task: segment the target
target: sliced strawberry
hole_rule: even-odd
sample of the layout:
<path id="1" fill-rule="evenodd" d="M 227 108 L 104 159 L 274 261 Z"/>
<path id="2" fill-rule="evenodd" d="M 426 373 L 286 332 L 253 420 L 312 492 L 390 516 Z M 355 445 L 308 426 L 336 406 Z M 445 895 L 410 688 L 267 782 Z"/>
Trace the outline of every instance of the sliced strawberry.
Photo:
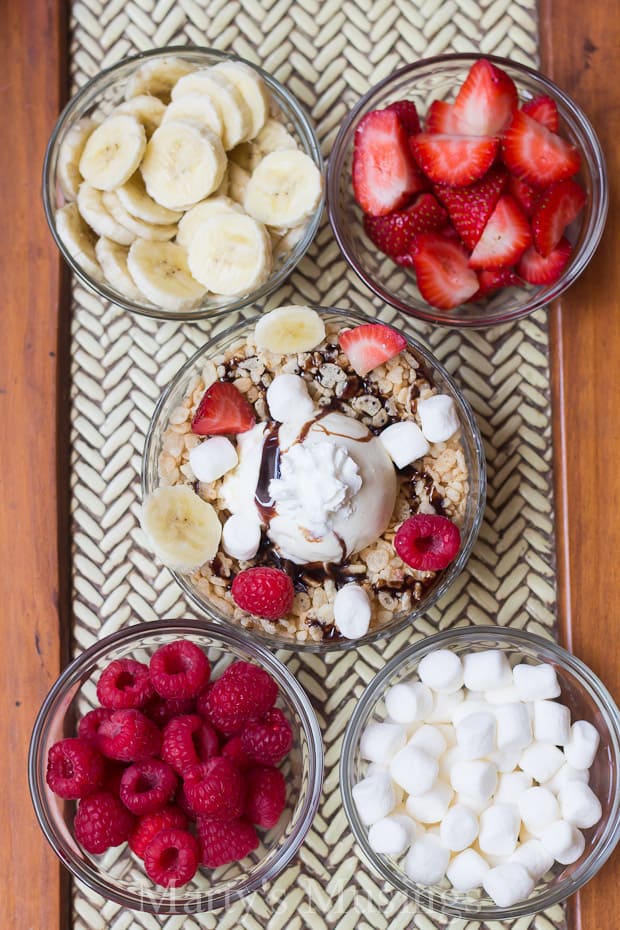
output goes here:
<path id="1" fill-rule="evenodd" d="M 513 268 L 482 269 L 478 273 L 479 289 L 472 299 L 475 300 L 485 297 L 505 287 L 516 286 L 521 283 Z"/>
<path id="2" fill-rule="evenodd" d="M 469 300 L 478 289 L 478 279 L 474 271 L 468 267 L 468 256 L 461 244 L 438 233 L 421 233 L 415 238 L 412 254 L 418 287 L 425 300 L 433 306 L 443 309 L 452 309 Z"/>
<path id="3" fill-rule="evenodd" d="M 546 95 L 542 95 L 532 99 L 522 105 L 521 110 L 533 119 L 545 126 L 550 132 L 557 133 L 559 129 L 559 115 L 556 103 L 552 98 Z"/>
<path id="4" fill-rule="evenodd" d="M 387 110 L 370 111 L 360 122 L 355 134 L 352 174 L 354 197 L 365 212 L 372 215 L 383 215 L 403 206 L 412 195 L 427 185 L 417 169 L 408 146 L 406 133 L 397 112 Z"/>
<path id="5" fill-rule="evenodd" d="M 409 100 L 400 100 L 393 103 L 385 109 L 396 112 L 407 135 L 413 135 L 419 133 L 421 129 L 419 116 L 414 102 Z"/>
<path id="6" fill-rule="evenodd" d="M 578 149 L 522 111 L 517 111 L 504 136 L 502 144 L 502 158 L 507 167 L 519 178 L 537 187 L 545 187 L 554 182 L 571 177 L 579 170 L 581 160 Z"/>
<path id="7" fill-rule="evenodd" d="M 491 168 L 480 180 L 466 187 L 456 187 L 442 184 L 435 187 L 437 196 L 446 208 L 452 224 L 467 247 L 472 250 L 480 238 L 502 192 L 509 175 L 501 165 Z"/>
<path id="8" fill-rule="evenodd" d="M 509 175 L 506 192 L 510 194 L 515 198 L 522 208 L 527 217 L 531 217 L 536 205 L 540 191 L 524 181 L 512 175 Z"/>
<path id="9" fill-rule="evenodd" d="M 579 214 L 586 202 L 586 196 L 582 187 L 573 178 L 554 183 L 542 193 L 532 217 L 532 227 L 534 238 L 534 244 L 538 253 L 544 257 L 548 256 L 559 242 L 566 228 Z"/>
<path id="10" fill-rule="evenodd" d="M 192 432 L 203 435 L 237 434 L 249 430 L 255 423 L 254 411 L 251 405 L 235 386 L 231 383 L 218 381 L 213 383 L 206 391 L 199 404 L 191 424 Z"/>
<path id="11" fill-rule="evenodd" d="M 509 123 L 518 105 L 517 89 L 512 79 L 504 72 L 486 59 L 479 59 L 472 66 L 457 95 L 454 105 L 454 114 L 464 127 L 460 130 L 470 135 L 485 136 L 500 134 Z"/>
<path id="12" fill-rule="evenodd" d="M 401 211 L 395 211 L 382 217 L 364 216 L 364 228 L 371 241 L 383 252 L 396 260 L 409 252 L 415 234 L 440 228 L 448 221 L 447 213 L 432 194 L 424 193 L 419 195 L 411 206 Z"/>
<path id="13" fill-rule="evenodd" d="M 398 332 L 382 324 L 365 324 L 343 331 L 339 334 L 339 343 L 357 374 L 363 376 L 373 369 L 401 352 L 407 345 L 406 339 Z"/>
<path id="14" fill-rule="evenodd" d="M 421 169 L 434 183 L 442 183 L 459 186 L 470 184 L 482 177 L 491 166 L 498 149 L 498 140 L 491 137 L 479 137 L 432 133 L 421 133 L 409 139 L 414 158 Z"/>
<path id="15" fill-rule="evenodd" d="M 461 125 L 459 119 L 454 113 L 454 105 L 445 101 L 436 100 L 431 103 L 428 111 L 425 124 L 426 132 L 430 133 L 453 134 L 457 135 L 461 133 Z"/>
<path id="16" fill-rule="evenodd" d="M 469 260 L 470 267 L 491 269 L 513 265 L 532 242 L 532 234 L 527 218 L 516 201 L 509 195 L 502 195 L 499 200 Z"/>
<path id="17" fill-rule="evenodd" d="M 571 243 L 563 236 L 554 250 L 546 257 L 541 256 L 533 246 L 527 249 L 521 257 L 516 267 L 517 274 L 526 282 L 536 285 L 548 285 L 554 283 L 559 277 L 568 263 L 572 250 Z"/>

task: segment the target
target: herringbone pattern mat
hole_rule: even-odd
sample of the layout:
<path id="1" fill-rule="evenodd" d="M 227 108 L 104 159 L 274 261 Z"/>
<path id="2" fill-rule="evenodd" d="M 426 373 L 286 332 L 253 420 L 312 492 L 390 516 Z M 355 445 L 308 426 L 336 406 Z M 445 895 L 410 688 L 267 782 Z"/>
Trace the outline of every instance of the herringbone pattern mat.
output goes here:
<path id="1" fill-rule="evenodd" d="M 165 919 L 129 912 L 77 886 L 74 898 L 75 930 L 234 928 L 280 930 L 414 929 L 478 930 L 480 925 L 428 915 L 382 884 L 358 856 L 339 801 L 338 763 L 340 741 L 354 700 L 382 664 L 412 638 L 458 623 L 500 623 L 554 635 L 555 598 L 547 330 L 543 312 L 511 328 L 461 334 L 409 322 L 376 301 L 346 268 L 325 220 L 316 241 L 296 272 L 268 304 L 303 302 L 356 308 L 409 328 L 424 340 L 461 383 L 477 415 L 485 442 L 489 469 L 489 500 L 484 526 L 469 565 L 443 600 L 414 631 L 356 653 L 286 657 L 289 666 L 313 698 L 325 736 L 327 773 L 322 807 L 297 859 L 274 885 L 218 914 Z M 157 0 L 79 0 L 73 4 L 71 59 L 75 86 L 129 53 L 171 43 L 194 44 L 229 50 L 263 65 L 298 96 L 312 115 L 326 157 L 345 111 L 369 86 L 405 62 L 447 51 L 491 51 L 534 65 L 537 55 L 535 0 L 399 0 L 395 2 L 292 0 Z M 148 420 L 161 389 L 212 328 L 209 324 L 176 324 L 136 319 L 74 287 L 72 420 L 73 436 L 74 641 L 76 650 L 134 620 L 193 615 L 166 571 L 156 566 L 143 547 L 137 520 L 140 461 Z M 565 923 L 561 907 L 517 922 L 514 930 L 550 930 Z"/>

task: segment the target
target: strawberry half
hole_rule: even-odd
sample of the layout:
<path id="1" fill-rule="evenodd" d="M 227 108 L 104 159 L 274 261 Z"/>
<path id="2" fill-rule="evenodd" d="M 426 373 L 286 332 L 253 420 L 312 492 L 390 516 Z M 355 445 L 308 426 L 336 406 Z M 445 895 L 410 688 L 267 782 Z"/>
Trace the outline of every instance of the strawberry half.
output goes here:
<path id="1" fill-rule="evenodd" d="M 479 59 L 472 66 L 457 95 L 454 105 L 454 114 L 464 128 L 460 130 L 470 135 L 485 136 L 500 134 L 509 123 L 518 105 L 517 89 L 512 79 L 504 72 L 486 59 Z"/>
<path id="2" fill-rule="evenodd" d="M 539 254 L 546 258 L 559 242 L 567 226 L 578 216 L 586 202 L 586 196 L 582 187 L 575 180 L 569 179 L 553 184 L 542 193 L 532 217 L 532 227 L 535 247 Z"/>
<path id="3" fill-rule="evenodd" d="M 541 256 L 533 246 L 527 249 L 521 257 L 516 267 L 517 274 L 528 283 L 536 285 L 548 285 L 554 283 L 559 277 L 568 263 L 572 250 L 571 243 L 563 236 L 554 250 L 546 257 Z"/>
<path id="4" fill-rule="evenodd" d="M 464 243 L 469 249 L 473 249 L 480 238 L 503 190 L 508 177 L 506 170 L 501 165 L 490 169 L 488 173 L 478 181 L 466 187 L 455 187 L 448 185 L 437 185 L 435 189 L 437 196 L 447 209 L 451 222 Z"/>
<path id="5" fill-rule="evenodd" d="M 407 345 L 406 339 L 398 332 L 382 324 L 364 324 L 354 328 L 342 331 L 339 336 L 339 344 L 357 374 L 363 377 L 370 371 L 401 352 Z"/>
<path id="6" fill-rule="evenodd" d="M 578 150 L 565 140 L 522 111 L 517 111 L 503 138 L 502 147 L 502 158 L 507 167 L 519 178 L 537 187 L 545 187 L 554 182 L 572 177 L 579 169 L 581 160 Z"/>
<path id="7" fill-rule="evenodd" d="M 436 100 L 431 103 L 428 111 L 425 123 L 426 132 L 430 133 L 453 134 L 457 135 L 461 133 L 461 127 L 459 119 L 454 113 L 454 105 L 445 101 Z"/>
<path id="8" fill-rule="evenodd" d="M 397 114 L 404 129 L 407 135 L 413 135 L 419 133 L 421 129 L 419 117 L 414 101 L 400 100 L 393 103 L 386 108 L 388 111 L 392 111 Z"/>
<path id="9" fill-rule="evenodd" d="M 443 309 L 451 309 L 471 299 L 479 287 L 477 275 L 468 265 L 468 257 L 461 244 L 438 233 L 423 233 L 415 237 L 412 255 L 419 291 L 426 301 L 433 306 Z"/>
<path id="10" fill-rule="evenodd" d="M 479 289 L 472 299 L 477 300 L 487 296 L 505 287 L 514 286 L 518 286 L 521 282 L 515 273 L 513 268 L 498 268 L 496 269 L 483 269 L 478 272 Z"/>
<path id="11" fill-rule="evenodd" d="M 207 389 L 200 402 L 191 423 L 192 432 L 203 435 L 237 434 L 249 430 L 255 423 L 253 408 L 246 399 L 232 383 L 216 381 Z"/>
<path id="12" fill-rule="evenodd" d="M 552 98 L 546 95 L 542 95 L 534 98 L 522 105 L 521 110 L 533 119 L 545 126 L 550 132 L 557 133 L 559 129 L 559 115 L 556 103 Z"/>
<path id="13" fill-rule="evenodd" d="M 357 128 L 355 135 L 352 172 L 354 197 L 365 213 L 380 216 L 402 207 L 414 193 L 428 186 L 417 169 L 408 146 L 408 137 L 397 111 L 386 109 L 372 111 L 364 116 Z"/>
<path id="14" fill-rule="evenodd" d="M 415 234 L 440 228 L 448 221 L 447 213 L 432 194 L 425 193 L 418 195 L 412 206 L 401 211 L 397 211 L 378 217 L 365 215 L 363 222 L 366 233 L 377 248 L 398 262 L 401 256 L 407 256 L 412 244 Z"/>
<path id="15" fill-rule="evenodd" d="M 531 217 L 536 205 L 540 191 L 529 184 L 513 175 L 509 175 L 506 192 L 510 194 L 515 198 L 522 208 L 526 216 Z"/>
<path id="16" fill-rule="evenodd" d="M 513 265 L 532 242 L 532 234 L 527 218 L 516 201 L 509 195 L 502 195 L 499 200 L 469 260 L 470 268 L 497 268 Z"/>
<path id="17" fill-rule="evenodd" d="M 410 138 L 411 151 L 417 163 L 424 173 L 435 183 L 442 183 L 458 186 L 470 184 L 482 177 L 490 167 L 498 150 L 498 140 L 492 137 L 478 137 L 454 135 L 439 133 L 421 133 Z"/>

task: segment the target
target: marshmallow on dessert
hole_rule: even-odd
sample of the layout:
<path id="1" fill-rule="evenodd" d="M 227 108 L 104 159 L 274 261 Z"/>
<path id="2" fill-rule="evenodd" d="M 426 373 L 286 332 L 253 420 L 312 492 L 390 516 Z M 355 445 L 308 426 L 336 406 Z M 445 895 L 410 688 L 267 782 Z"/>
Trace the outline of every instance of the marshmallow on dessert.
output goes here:
<path id="1" fill-rule="evenodd" d="M 190 450 L 189 455 L 189 463 L 196 478 L 199 482 L 209 483 L 214 481 L 233 469 L 238 464 L 238 455 L 233 443 L 227 438 L 223 436 L 215 436 L 205 440 Z"/>
<path id="2" fill-rule="evenodd" d="M 224 523 L 222 531 L 222 544 L 225 552 L 232 557 L 243 561 L 251 559 L 255 556 L 259 548 L 261 539 L 261 528 L 259 522 L 241 514 L 233 514 Z"/>
<path id="3" fill-rule="evenodd" d="M 491 897 L 498 907 L 508 907 L 529 897 L 534 888 L 534 881 L 524 867 L 518 863 L 508 862 L 490 870 L 483 876 L 482 884 L 487 894 Z"/>
<path id="4" fill-rule="evenodd" d="M 484 650 L 484 651 L 468 653 L 463 656 L 464 683 L 468 689 L 478 691 L 494 690 L 508 686 L 512 683 L 512 672 L 506 656 L 499 650 Z"/>
<path id="5" fill-rule="evenodd" d="M 395 722 L 407 724 L 424 719 L 431 711 L 433 704 L 433 697 L 431 692 L 424 684 L 416 682 L 414 683 L 399 683 L 394 685 L 386 692 L 385 699 L 386 709 L 389 716 Z"/>
<path id="6" fill-rule="evenodd" d="M 398 724 L 382 722 L 371 722 L 365 727 L 360 740 L 360 754 L 363 759 L 383 765 L 387 765 L 406 742 L 406 731 L 404 727 Z"/>
<path id="7" fill-rule="evenodd" d="M 435 884 L 441 881 L 445 874 L 449 863 L 450 853 L 435 836 L 427 834 L 413 843 L 405 859 L 404 866 L 405 872 L 412 880 L 421 884 Z"/>
<path id="8" fill-rule="evenodd" d="M 490 867 L 483 857 L 473 849 L 469 848 L 461 852 L 452 859 L 446 871 L 448 879 L 456 890 L 462 892 L 467 892 L 481 886 L 485 875 Z"/>
<path id="9" fill-rule="evenodd" d="M 516 848 L 519 833 L 520 821 L 516 807 L 512 804 L 495 803 L 490 805 L 480 816 L 480 828 L 478 840 L 481 851 L 492 855 L 506 856 L 514 852 Z"/>
<path id="10" fill-rule="evenodd" d="M 453 399 L 447 395 L 441 394 L 435 394 L 423 400 L 418 400 L 416 409 L 421 421 L 422 434 L 430 442 L 445 442 L 459 429 L 459 421 L 455 403 Z"/>
<path id="11" fill-rule="evenodd" d="M 445 814 L 440 824 L 440 837 L 442 844 L 452 851 L 459 852 L 470 846 L 475 841 L 479 831 L 479 821 L 475 813 L 465 805 L 456 803 Z"/>
<path id="12" fill-rule="evenodd" d="M 560 808 L 556 796 L 545 787 L 535 786 L 527 789 L 520 797 L 518 801 L 519 812 L 524 825 L 533 836 L 540 837 L 548 825 L 561 817 Z"/>
<path id="13" fill-rule="evenodd" d="M 513 677 L 514 683 L 521 700 L 525 702 L 537 700 L 552 699 L 560 695 L 560 689 L 555 668 L 551 664 L 544 663 L 537 665 L 530 665 L 522 663 L 513 667 Z"/>
<path id="14" fill-rule="evenodd" d="M 389 771 L 394 781 L 409 794 L 416 796 L 426 794 L 433 786 L 438 776 L 438 765 L 437 760 L 426 752 L 411 745 L 407 745 L 390 760 Z"/>
<path id="15" fill-rule="evenodd" d="M 422 658 L 418 667 L 418 673 L 422 682 L 434 691 L 449 694 L 459 691 L 463 683 L 463 667 L 459 656 L 449 650 L 440 649 L 429 653 Z"/>
<path id="16" fill-rule="evenodd" d="M 558 797 L 562 818 L 577 828 L 586 829 L 591 827 L 601 819 L 602 813 L 602 807 L 598 798 L 588 785 L 577 781 L 573 781 L 566 784 L 560 791 Z"/>
<path id="17" fill-rule="evenodd" d="M 408 814 L 417 821 L 424 824 L 432 824 L 439 823 L 446 814 L 454 794 L 452 788 L 445 782 L 437 780 L 431 789 L 418 795 L 409 795 L 405 805 Z"/>
<path id="18" fill-rule="evenodd" d="M 549 742 L 562 747 L 569 741 L 571 721 L 569 708 L 555 701 L 546 699 L 534 701 L 534 738 L 541 742 Z"/>
<path id="19" fill-rule="evenodd" d="M 309 394 L 306 381 L 298 375 L 285 373 L 276 376 L 267 389 L 266 398 L 270 414 L 273 420 L 280 422 L 297 421 L 305 421 L 310 419 L 315 412 L 315 406 Z"/>
<path id="20" fill-rule="evenodd" d="M 426 455 L 429 451 L 430 447 L 421 430 L 413 421 L 400 421 L 387 427 L 379 434 L 379 438 L 396 467 L 401 469 Z"/>
<path id="21" fill-rule="evenodd" d="M 587 721 L 580 720 L 571 725 L 569 738 L 564 748 L 566 760 L 570 765 L 577 769 L 588 769 L 593 763 L 598 747 L 600 737 L 595 727 Z"/>
<path id="22" fill-rule="evenodd" d="M 397 801 L 396 793 L 390 777 L 387 773 L 376 772 L 357 783 L 352 789 L 352 794 L 360 819 L 365 825 L 369 826 L 390 814 L 396 805 Z"/>
<path id="23" fill-rule="evenodd" d="M 568 865 L 578 860 L 584 851 L 585 845 L 585 839 L 583 835 L 576 827 L 564 820 L 556 820 L 545 828 L 541 836 L 541 841 L 546 850 L 561 864 Z"/>
<path id="24" fill-rule="evenodd" d="M 371 617 L 371 605 L 367 594 L 363 587 L 356 584 L 348 584 L 337 591 L 333 606 L 335 625 L 346 639 L 358 639 L 368 631 Z"/>

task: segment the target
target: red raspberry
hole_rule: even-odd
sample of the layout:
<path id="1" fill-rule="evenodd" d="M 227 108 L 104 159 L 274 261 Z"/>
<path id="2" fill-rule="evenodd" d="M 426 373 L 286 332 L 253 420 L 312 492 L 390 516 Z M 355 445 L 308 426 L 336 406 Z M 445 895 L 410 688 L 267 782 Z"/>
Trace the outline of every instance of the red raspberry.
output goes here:
<path id="1" fill-rule="evenodd" d="M 120 801 L 107 792 L 101 790 L 80 801 L 74 821 L 74 830 L 76 839 L 87 852 L 94 854 L 101 854 L 111 847 L 120 845 L 128 839 L 134 825 L 134 817 L 123 805 Z"/>
<path id="2" fill-rule="evenodd" d="M 192 808 L 200 814 L 204 814 L 224 820 L 233 819 L 240 816 L 243 805 L 243 782 L 241 774 L 234 764 L 227 757 L 218 757 L 186 770 L 184 777 L 184 790 L 188 801 Z"/>
<path id="3" fill-rule="evenodd" d="M 228 757 L 243 772 L 250 764 L 250 760 L 243 751 L 241 747 L 241 736 L 238 734 L 229 739 L 224 745 L 222 749 L 222 757 Z"/>
<path id="4" fill-rule="evenodd" d="M 241 747 L 245 754 L 253 761 L 268 765 L 276 765 L 285 757 L 291 747 L 293 740 L 293 734 L 289 723 L 282 711 L 277 708 L 268 711 L 260 721 L 249 723 L 241 734 Z"/>
<path id="5" fill-rule="evenodd" d="M 161 830 L 173 828 L 185 829 L 188 823 L 187 818 L 183 812 L 177 807 L 170 805 L 162 810 L 154 813 L 145 814 L 139 818 L 129 838 L 129 846 L 138 857 L 143 859 L 146 848 L 150 842 Z"/>
<path id="6" fill-rule="evenodd" d="M 131 812 L 138 815 L 156 812 L 162 809 L 171 799 L 175 792 L 177 785 L 177 777 L 169 765 L 157 759 L 148 759 L 129 766 L 122 775 L 120 787 L 120 799 Z"/>
<path id="7" fill-rule="evenodd" d="M 88 712 L 85 716 L 81 718 L 78 724 L 78 737 L 87 741 L 96 746 L 97 742 L 99 727 L 104 720 L 108 720 L 113 712 L 109 708 L 100 707 Z"/>
<path id="8" fill-rule="evenodd" d="M 63 799 L 73 799 L 82 798 L 95 791 L 103 785 L 105 774 L 105 760 L 99 751 L 89 742 L 80 738 L 66 738 L 52 745 L 48 754 L 46 777 L 47 784 L 54 793 Z"/>
<path id="9" fill-rule="evenodd" d="M 247 786 L 244 813 L 253 824 L 266 829 L 270 829 L 276 825 L 286 805 L 286 785 L 284 777 L 280 770 L 273 767 L 255 766 L 248 771 L 246 784 Z"/>
<path id="10" fill-rule="evenodd" d="M 187 818 L 191 821 L 195 821 L 199 817 L 197 813 L 188 801 L 183 783 L 181 783 L 177 791 L 174 802 Z"/>
<path id="11" fill-rule="evenodd" d="M 416 570 L 423 571 L 436 571 L 446 568 L 454 559 L 460 549 L 460 533 L 458 527 L 449 519 L 440 515 L 416 514 L 407 519 L 398 530 L 395 536 L 394 545 L 396 552 L 405 563 Z"/>
<path id="12" fill-rule="evenodd" d="M 104 782 L 102 788 L 107 792 L 118 798 L 120 797 L 120 788 L 121 780 L 127 766 L 122 763 L 116 763 L 109 759 L 105 759 L 106 766 Z"/>
<path id="13" fill-rule="evenodd" d="M 171 766 L 177 772 L 182 775 L 190 767 L 204 762 L 219 753 L 219 742 L 217 734 L 211 725 L 197 714 L 175 717 L 165 725 L 162 736 L 161 758 Z"/>
<path id="14" fill-rule="evenodd" d="M 160 831 L 147 845 L 144 854 L 144 864 L 146 873 L 156 884 L 170 888 L 174 888 L 184 885 L 192 879 L 196 872 L 200 861 L 200 852 L 198 843 L 194 836 L 184 830 L 176 828 L 168 828 Z"/>
<path id="15" fill-rule="evenodd" d="M 274 704 L 278 693 L 278 686 L 267 672 L 255 665 L 239 661 L 229 666 L 221 677 L 198 698 L 198 711 L 208 719 L 216 729 L 226 735 L 232 735 L 240 731 L 248 721 L 258 719 Z"/>
<path id="16" fill-rule="evenodd" d="M 152 720 L 161 728 L 173 718 L 182 715 L 187 715 L 195 713 L 196 707 L 196 703 L 194 698 L 175 698 L 165 699 L 157 697 L 146 706 L 143 711 L 148 718 Z"/>
<path id="17" fill-rule="evenodd" d="M 228 863 L 241 860 L 258 847 L 259 843 L 258 837 L 253 826 L 243 819 L 224 821 L 206 817 L 200 817 L 198 821 L 198 831 L 201 853 L 201 863 L 210 868 L 216 868 Z"/>
<path id="18" fill-rule="evenodd" d="M 103 707 L 114 709 L 140 708 L 145 706 L 153 696 L 154 690 L 150 679 L 148 667 L 142 663 L 126 658 L 112 661 L 101 674 L 97 686 L 97 696 L 100 703 Z"/>
<path id="19" fill-rule="evenodd" d="M 283 617 L 290 611 L 294 596 L 294 590 L 291 578 L 283 571 L 279 569 L 258 566 L 244 570 L 235 576 L 231 588 L 231 594 L 234 601 L 240 608 L 255 616 L 271 620 L 276 620 Z"/>
<path id="20" fill-rule="evenodd" d="M 149 668 L 151 681 L 158 694 L 165 698 L 186 698 L 195 696 L 207 683 L 210 675 L 210 663 L 203 651 L 194 643 L 187 640 L 178 640 L 160 646 L 151 657 Z"/>
<path id="21" fill-rule="evenodd" d="M 137 709 L 124 709 L 113 712 L 110 719 L 101 723 L 98 734 L 98 744 L 102 753 L 109 758 L 126 762 L 138 761 L 158 755 L 161 743 L 161 735 L 156 725 Z"/>

